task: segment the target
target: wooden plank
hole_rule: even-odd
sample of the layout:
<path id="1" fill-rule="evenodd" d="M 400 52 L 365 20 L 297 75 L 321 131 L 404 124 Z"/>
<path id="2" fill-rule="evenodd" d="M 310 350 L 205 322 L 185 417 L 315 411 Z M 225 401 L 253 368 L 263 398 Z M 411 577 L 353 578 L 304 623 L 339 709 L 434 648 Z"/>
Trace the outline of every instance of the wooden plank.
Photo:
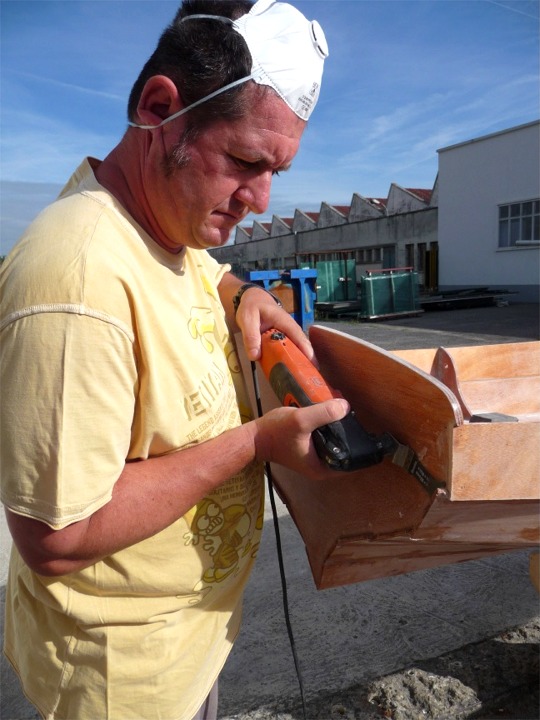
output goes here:
<path id="1" fill-rule="evenodd" d="M 372 538 L 351 538 L 338 541 L 321 567 L 314 566 L 319 575 L 314 575 L 318 587 L 325 588 L 348 584 L 347 579 L 355 576 L 355 582 L 414 571 L 499 554 L 503 552 L 537 546 L 540 541 L 539 517 L 540 505 L 539 501 L 521 502 L 478 502 L 454 503 L 441 493 L 437 495 L 421 523 L 410 535 Z"/>
<path id="2" fill-rule="evenodd" d="M 344 474 L 330 483 L 314 483 L 280 466 L 272 465 L 273 479 L 279 494 L 285 504 L 303 539 L 316 583 L 322 576 L 324 567 L 334 548 L 337 540 L 361 537 L 370 542 L 381 535 L 403 534 L 412 530 L 419 525 L 430 504 L 431 500 L 416 480 L 399 468 L 385 461 L 381 466 Z M 348 582 L 357 582 L 356 577 L 350 576 Z"/>
<path id="3" fill-rule="evenodd" d="M 472 347 L 438 348 L 437 350 L 416 350 L 394 351 L 396 355 L 417 366 L 440 380 L 449 387 L 460 403 L 466 420 L 474 414 L 496 412 L 517 416 L 528 416 L 540 414 L 540 342 L 526 342 Z"/>
<path id="4" fill-rule="evenodd" d="M 465 382 L 469 380 L 505 378 L 530 377 L 540 376 L 540 341 L 469 347 L 457 347 L 449 348 L 448 352 L 452 356 L 460 382 Z"/>
<path id="5" fill-rule="evenodd" d="M 413 533 L 414 540 L 458 543 L 462 545 L 503 545 L 508 548 L 532 547 L 540 542 L 540 526 L 539 521 L 540 503 L 538 499 L 526 501 L 480 501 L 456 502 L 440 494 L 435 499 L 420 525 Z"/>
<path id="6" fill-rule="evenodd" d="M 526 377 L 540 375 L 540 340 L 530 342 L 508 343 L 476 346 L 443 348 L 452 358 L 461 381 L 484 378 Z M 409 362 L 430 373 L 438 348 L 428 349 L 395 350 L 391 353 Z"/>
<path id="7" fill-rule="evenodd" d="M 459 383 L 460 393 L 471 415 L 475 414 L 496 412 L 518 417 L 540 413 L 540 376 L 536 377 L 510 377 L 504 378 L 471 380 Z"/>
<path id="8" fill-rule="evenodd" d="M 362 423 L 368 431 L 378 434 L 387 431 L 395 435 L 398 440 L 413 447 L 421 460 L 432 474 L 443 482 L 451 482 L 451 436 L 454 427 L 463 424 L 463 413 L 454 395 L 444 384 L 408 362 L 374 345 L 332 329 L 312 326 L 310 334 L 322 372 L 326 379 L 346 397 Z"/>
<path id="9" fill-rule="evenodd" d="M 453 475 L 450 498 L 455 501 L 482 500 L 521 500 L 538 499 L 540 495 L 540 421 L 534 422 L 504 423 L 471 423 L 456 429 L 453 436 Z"/>
<path id="10" fill-rule="evenodd" d="M 426 373 L 437 377 L 436 373 L 434 371 L 434 364 L 438 348 L 430 348 L 428 349 L 422 348 L 420 349 L 392 350 L 392 355 L 400 358 Z"/>
<path id="11" fill-rule="evenodd" d="M 310 334 L 322 372 L 332 386 L 340 390 L 348 400 L 366 429 L 376 434 L 386 431 L 392 432 L 403 442 L 413 444 L 430 471 L 439 479 L 450 481 L 451 442 L 453 428 L 463 420 L 459 406 L 447 388 L 407 362 L 398 360 L 382 349 L 334 330 L 312 326 Z M 411 531 L 420 524 L 432 500 L 415 478 L 386 459 L 379 465 L 352 473 L 345 473 L 328 484 L 315 484 L 279 466 L 273 467 L 274 482 L 304 540 L 316 582 L 322 577 L 324 566 L 338 538 L 359 537 L 370 539 L 394 533 L 403 534 Z M 349 582 L 357 581 L 351 575 Z"/>
<path id="12" fill-rule="evenodd" d="M 337 544 L 318 577 L 313 570 L 314 579 L 318 589 L 326 589 L 369 580 L 409 573 L 450 564 L 488 557 L 515 550 L 512 546 L 472 545 L 464 546 L 458 543 L 417 542 L 409 538 L 400 539 L 396 538 L 376 542 L 362 541 L 353 541 Z"/>

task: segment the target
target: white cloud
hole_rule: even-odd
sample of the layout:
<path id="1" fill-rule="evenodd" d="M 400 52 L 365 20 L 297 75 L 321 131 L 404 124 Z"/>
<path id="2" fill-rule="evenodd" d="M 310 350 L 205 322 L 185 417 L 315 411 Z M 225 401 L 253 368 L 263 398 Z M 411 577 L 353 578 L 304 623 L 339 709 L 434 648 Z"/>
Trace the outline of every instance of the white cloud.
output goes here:
<path id="1" fill-rule="evenodd" d="M 42 76 L 33 73 L 18 71 L 12 71 L 13 75 L 33 80 L 41 84 L 52 85 L 65 89 L 71 92 L 87 94 L 93 96 L 126 103 L 126 99 L 125 95 L 111 93 L 86 86 L 82 86 L 77 84 L 61 81 L 54 78 Z"/>

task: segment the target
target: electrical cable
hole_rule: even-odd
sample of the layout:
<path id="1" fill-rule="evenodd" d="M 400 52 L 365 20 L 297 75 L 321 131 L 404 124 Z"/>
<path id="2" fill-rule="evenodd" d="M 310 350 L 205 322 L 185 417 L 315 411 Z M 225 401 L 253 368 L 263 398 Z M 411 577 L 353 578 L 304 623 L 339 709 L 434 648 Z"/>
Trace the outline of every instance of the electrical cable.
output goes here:
<path id="1" fill-rule="evenodd" d="M 294 664 L 296 672 L 300 693 L 304 720 L 307 720 L 306 705 L 304 687 L 290 616 L 286 578 L 277 510 L 274 493 L 270 463 L 265 462 L 265 470 L 267 481 L 268 491 L 272 512 L 280 577 L 282 593 L 282 597 L 285 621 Z M 251 366 L 254 390 L 258 416 L 262 417 L 263 413 L 256 367 L 255 363 L 251 361 Z"/>

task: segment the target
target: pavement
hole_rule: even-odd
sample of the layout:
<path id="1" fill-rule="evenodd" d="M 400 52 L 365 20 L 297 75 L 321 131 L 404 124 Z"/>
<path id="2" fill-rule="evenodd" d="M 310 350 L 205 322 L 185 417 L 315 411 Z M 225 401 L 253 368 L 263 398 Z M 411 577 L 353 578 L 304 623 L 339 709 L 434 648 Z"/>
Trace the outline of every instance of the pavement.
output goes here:
<path id="1" fill-rule="evenodd" d="M 315 589 L 301 538 L 282 503 L 276 499 L 287 584 L 288 605 L 309 719 L 317 717 L 324 720 L 389 717 L 406 720 L 452 720 L 463 717 L 538 718 L 537 694 L 527 705 L 533 663 L 537 663 L 540 634 L 539 597 L 529 578 L 529 551 L 518 551 L 489 558 L 322 591 Z M 246 591 L 243 628 L 220 678 L 220 719 L 225 720 L 256 718 L 302 719 L 299 684 L 287 634 L 271 510 L 267 502 L 264 533 L 258 560 Z M 481 308 L 437 311 L 378 322 L 328 321 L 320 322 L 389 349 L 465 346 L 527 341 L 540 339 L 540 306 L 516 303 Z M 461 715 L 446 697 L 439 712 L 433 703 L 442 689 L 433 679 L 443 666 L 463 683 L 468 669 L 466 690 L 483 699 L 483 708 L 495 707 L 493 715 L 478 713 L 478 702 Z M 1 666 L 2 701 L 0 715 L 5 720 L 31 720 L 39 716 L 25 700 L 5 659 Z M 422 683 L 430 701 L 400 715 L 396 702 L 388 698 L 398 685 L 406 692 L 410 678 Z M 10 540 L 5 524 L 0 524 L 0 583 L 3 602 Z M 515 697 L 503 709 L 500 693 L 505 684 Z M 482 686 L 482 673 L 488 672 L 491 680 Z M 450 683 L 448 697 L 455 691 Z"/>

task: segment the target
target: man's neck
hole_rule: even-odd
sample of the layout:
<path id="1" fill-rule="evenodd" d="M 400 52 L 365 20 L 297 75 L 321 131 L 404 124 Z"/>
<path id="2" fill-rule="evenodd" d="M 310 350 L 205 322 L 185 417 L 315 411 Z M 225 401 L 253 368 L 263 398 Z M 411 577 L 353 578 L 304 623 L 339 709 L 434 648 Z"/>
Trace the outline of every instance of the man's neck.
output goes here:
<path id="1" fill-rule="evenodd" d="M 137 148 L 129 147 L 130 143 L 125 137 L 99 165 L 94 171 L 96 178 L 101 185 L 107 189 L 131 216 L 156 243 L 172 254 L 181 253 L 182 247 L 172 249 L 166 244 L 159 231 L 159 223 L 155 221 L 144 192 L 144 185 L 140 172 L 140 167 L 136 161 L 138 157 Z"/>

